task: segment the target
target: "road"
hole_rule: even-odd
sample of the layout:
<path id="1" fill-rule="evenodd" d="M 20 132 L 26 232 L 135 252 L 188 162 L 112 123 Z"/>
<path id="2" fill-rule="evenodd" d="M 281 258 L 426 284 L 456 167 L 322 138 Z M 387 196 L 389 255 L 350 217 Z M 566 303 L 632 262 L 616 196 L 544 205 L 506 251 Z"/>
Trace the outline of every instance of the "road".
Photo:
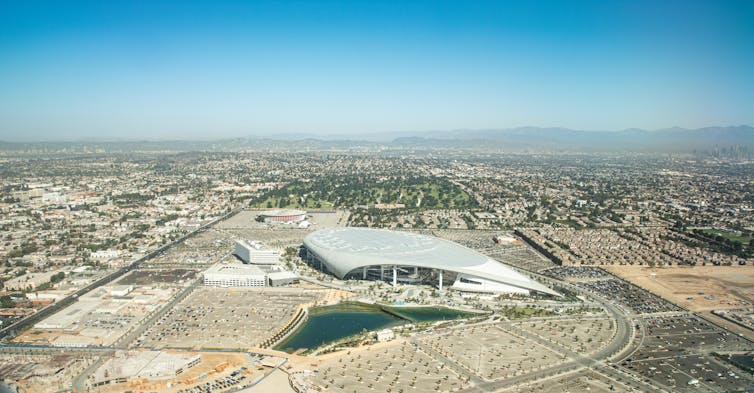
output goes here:
<path id="1" fill-rule="evenodd" d="M 183 289 L 167 303 L 157 311 L 152 314 L 147 320 L 141 323 L 132 331 L 128 332 L 115 342 L 114 347 L 125 349 L 135 340 L 139 337 L 150 327 L 161 318 L 178 303 L 184 299 L 202 284 L 202 278 L 198 277 L 193 283 Z M 107 357 L 103 356 L 98 359 L 91 366 L 87 368 L 73 380 L 74 391 L 81 392 L 86 391 L 86 381 L 91 374 L 102 364 Z M 225 254 L 221 259 L 227 256 Z"/>
<path id="2" fill-rule="evenodd" d="M 453 370 L 458 374 L 466 377 L 477 387 L 485 383 L 482 379 L 475 374 L 462 367 L 457 363 L 451 359 L 448 358 L 443 354 L 437 351 L 418 340 L 412 340 L 411 343 L 426 353 L 431 355 L 432 357 L 441 361 L 449 368 Z"/>
<path id="3" fill-rule="evenodd" d="M 136 269 L 144 262 L 160 255 L 175 246 L 196 235 L 202 233 L 219 222 L 229 218 L 243 210 L 244 206 L 240 206 L 176 240 L 159 248 L 136 260 L 129 265 L 118 270 L 78 290 L 72 294 L 50 305 L 31 315 L 21 319 L 6 327 L 0 330 L 0 342 L 4 342 L 13 337 L 19 332 L 48 317 L 74 302 L 79 297 L 99 287 L 114 281 L 132 270 Z"/>
<path id="4" fill-rule="evenodd" d="M 17 321 L 11 325 L 0 330 L 0 342 L 4 342 L 9 338 L 14 337 L 17 333 L 57 312 L 76 301 L 77 298 L 99 287 L 114 281 L 132 270 L 137 269 L 142 263 L 160 255 L 177 245 L 192 237 L 202 233 L 217 223 L 229 218 L 243 210 L 244 206 L 240 206 L 221 216 L 174 241 L 155 250 L 107 276 L 102 278 L 32 315 Z M 171 307 L 186 296 L 201 283 L 201 279 L 197 279 L 194 283 L 181 292 L 143 324 L 119 340 L 117 344 L 128 344 L 139 336 Z M 86 392 L 86 379 L 113 353 L 114 348 L 86 348 L 90 351 L 106 351 L 73 380 L 73 391 L 78 392 Z M 20 346 L 7 346 L 3 344 L 0 348 L 3 351 L 12 351 L 20 349 L 22 351 L 54 351 L 59 354 L 62 348 L 54 348 L 44 347 L 36 349 Z"/>
<path id="5" fill-rule="evenodd" d="M 577 370 L 583 368 L 588 368 L 641 391 L 655 392 L 660 390 L 623 371 L 619 367 L 608 365 L 605 360 L 619 360 L 629 356 L 635 349 L 631 344 L 639 340 L 633 340 L 635 333 L 641 335 L 642 331 L 634 329 L 634 322 L 623 309 L 613 304 L 603 297 L 573 285 L 528 271 L 529 275 L 537 276 L 542 281 L 552 283 L 588 297 L 601 304 L 616 323 L 616 332 L 612 339 L 606 346 L 589 356 L 578 353 L 515 326 L 511 323 L 495 323 L 498 327 L 507 329 L 521 336 L 564 354 L 569 358 L 560 365 L 496 381 L 487 381 L 416 339 L 411 342 L 425 352 L 442 361 L 448 368 L 469 379 L 475 386 L 464 390 L 470 392 L 490 392 Z M 47 315 L 41 316 L 42 312 L 33 315 L 38 317 L 35 322 L 71 303 L 79 296 L 97 287 L 111 282 L 131 270 L 138 268 L 140 264 L 163 253 L 172 247 L 191 237 L 201 233 L 217 223 L 241 211 L 240 207 L 140 259 L 130 265 L 78 291 L 73 295 L 55 304 L 54 308 L 49 307 L 45 309 Z M 184 289 L 169 302 L 136 328 L 119 339 L 113 347 L 126 347 L 141 335 L 175 305 L 191 293 L 202 281 L 198 279 L 193 283 Z M 102 356 L 74 379 L 74 390 L 85 391 L 87 379 L 114 348 L 99 349 Z M 302 277 L 303 280 L 313 282 L 330 288 L 347 289 L 342 286 Z M 22 320 L 0 331 L 0 338 L 7 337 L 19 323 L 26 320 Z"/>
<path id="6" fill-rule="evenodd" d="M 166 304 L 154 313 L 145 321 L 139 324 L 131 331 L 125 334 L 115 342 L 114 346 L 119 347 L 127 347 L 157 321 L 161 318 L 179 302 L 183 300 L 195 289 L 202 283 L 201 276 L 188 286 L 184 288 Z"/>
<path id="7" fill-rule="evenodd" d="M 590 356 L 586 356 L 517 328 L 508 323 L 507 327 L 517 334 L 547 347 L 554 348 L 567 356 L 569 360 L 560 365 L 497 381 L 486 381 L 440 353 L 425 345 L 416 339 L 412 340 L 413 344 L 443 362 L 446 366 L 467 377 L 476 385 L 463 391 L 468 392 L 485 392 L 494 391 L 577 370 L 583 368 L 588 368 L 640 391 L 651 392 L 657 392 L 664 391 L 642 381 L 639 377 L 627 373 L 616 366 L 610 366 L 605 362 L 609 360 L 619 361 L 631 355 L 643 341 L 643 329 L 635 329 L 634 325 L 641 324 L 629 316 L 626 310 L 612 303 L 606 298 L 569 283 L 558 281 L 531 271 L 526 271 L 523 273 L 535 276 L 541 281 L 548 282 L 564 288 L 593 300 L 603 306 L 607 313 L 616 322 L 616 332 L 612 339 L 607 345 Z M 333 288 L 348 290 L 342 286 L 313 279 L 302 277 L 302 280 Z M 495 325 L 502 326 L 499 322 Z"/>
<path id="8" fill-rule="evenodd" d="M 606 361 L 611 359 L 620 360 L 631 354 L 636 349 L 631 344 L 643 339 L 643 331 L 634 328 L 635 321 L 621 308 L 613 304 L 605 298 L 570 284 L 558 281 L 557 285 L 581 294 L 585 295 L 601 304 L 609 315 L 616 323 L 616 333 L 608 344 L 593 354 L 588 356 L 573 351 L 559 344 L 550 341 L 515 326 L 512 322 L 504 323 L 492 323 L 497 327 L 510 331 L 518 335 L 547 347 L 552 348 L 567 356 L 568 360 L 559 365 L 500 380 L 490 381 L 484 380 L 472 372 L 461 367 L 457 363 L 415 339 L 411 341 L 424 351 L 431 354 L 461 375 L 468 377 L 475 384 L 463 392 L 489 392 L 514 387 L 519 385 L 585 368 L 595 371 L 609 378 L 620 382 L 636 390 L 646 392 L 662 392 L 663 390 L 646 383 L 636 376 L 626 373 L 618 367 L 609 365 Z M 542 281 L 555 283 L 551 278 L 542 276 L 533 272 L 526 272 L 539 277 Z M 640 335 L 638 340 L 634 340 L 636 334 Z"/>

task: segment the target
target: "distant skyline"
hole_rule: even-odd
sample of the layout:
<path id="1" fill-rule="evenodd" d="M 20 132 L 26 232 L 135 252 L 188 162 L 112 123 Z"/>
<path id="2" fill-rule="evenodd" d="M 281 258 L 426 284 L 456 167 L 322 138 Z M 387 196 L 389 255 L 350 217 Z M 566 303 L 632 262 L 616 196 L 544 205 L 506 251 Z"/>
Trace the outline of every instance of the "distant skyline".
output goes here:
<path id="1" fill-rule="evenodd" d="M 466 129 L 493 129 L 529 126 L 598 130 L 685 128 L 754 124 L 754 1 L 479 1 L 256 1 L 178 2 L 155 1 L 55 2 L 6 0 L 0 3 L 0 141 L 23 141 L 97 139 L 206 139 L 284 134 L 357 135 L 388 132 Z"/>

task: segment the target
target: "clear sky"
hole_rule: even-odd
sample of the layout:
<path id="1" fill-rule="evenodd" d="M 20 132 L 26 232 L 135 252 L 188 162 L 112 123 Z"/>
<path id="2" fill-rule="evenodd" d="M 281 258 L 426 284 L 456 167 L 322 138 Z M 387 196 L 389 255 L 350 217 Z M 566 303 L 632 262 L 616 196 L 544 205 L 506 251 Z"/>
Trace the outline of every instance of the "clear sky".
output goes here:
<path id="1" fill-rule="evenodd" d="M 0 140 L 67 140 L 88 137 L 106 138 L 192 139 L 286 133 L 351 134 L 378 132 L 552 126 L 592 130 L 615 130 L 629 128 L 701 127 L 715 125 L 754 124 L 754 1 L 701 0 L 444 1 L 436 0 L 356 1 L 173 1 L 0 1 Z"/>

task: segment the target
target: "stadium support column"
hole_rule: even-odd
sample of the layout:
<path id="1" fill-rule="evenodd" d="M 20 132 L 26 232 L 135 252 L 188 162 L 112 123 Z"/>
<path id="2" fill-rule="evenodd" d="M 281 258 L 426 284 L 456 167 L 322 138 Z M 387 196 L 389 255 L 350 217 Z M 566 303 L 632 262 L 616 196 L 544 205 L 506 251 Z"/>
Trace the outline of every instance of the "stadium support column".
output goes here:
<path id="1" fill-rule="evenodd" d="M 393 287 L 397 286 L 397 266 L 395 265 L 393 265 L 393 270 L 392 285 Z"/>
<path id="2" fill-rule="evenodd" d="M 363 267 L 362 270 L 362 279 L 365 280 L 367 276 L 367 267 Z"/>
<path id="3" fill-rule="evenodd" d="M 442 270 L 438 270 L 438 274 L 439 290 L 442 291 L 443 287 L 443 275 Z"/>

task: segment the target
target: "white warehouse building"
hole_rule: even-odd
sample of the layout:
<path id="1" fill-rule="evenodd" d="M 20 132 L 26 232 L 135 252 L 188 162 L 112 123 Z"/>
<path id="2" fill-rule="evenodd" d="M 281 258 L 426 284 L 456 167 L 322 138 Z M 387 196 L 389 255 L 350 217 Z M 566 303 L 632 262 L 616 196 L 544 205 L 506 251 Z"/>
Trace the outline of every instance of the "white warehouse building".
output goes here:
<path id="1" fill-rule="evenodd" d="M 264 244 L 258 241 L 250 240 L 237 240 L 234 253 L 237 256 L 246 264 L 260 264 L 269 265 L 278 264 L 280 261 L 280 254 L 278 251 L 267 248 Z"/>
<path id="2" fill-rule="evenodd" d="M 267 277 L 264 271 L 254 266 L 238 264 L 216 264 L 205 271 L 203 275 L 204 285 L 208 286 L 231 287 L 262 287 L 267 285 Z"/>
<path id="3" fill-rule="evenodd" d="M 235 263 L 228 264 L 217 264 L 207 269 L 203 274 L 203 282 L 205 286 L 226 287 L 256 287 L 273 286 L 271 287 L 283 286 L 298 282 L 299 278 L 295 273 L 288 271 L 278 266 L 270 266 L 266 265 L 258 266 Z"/>

